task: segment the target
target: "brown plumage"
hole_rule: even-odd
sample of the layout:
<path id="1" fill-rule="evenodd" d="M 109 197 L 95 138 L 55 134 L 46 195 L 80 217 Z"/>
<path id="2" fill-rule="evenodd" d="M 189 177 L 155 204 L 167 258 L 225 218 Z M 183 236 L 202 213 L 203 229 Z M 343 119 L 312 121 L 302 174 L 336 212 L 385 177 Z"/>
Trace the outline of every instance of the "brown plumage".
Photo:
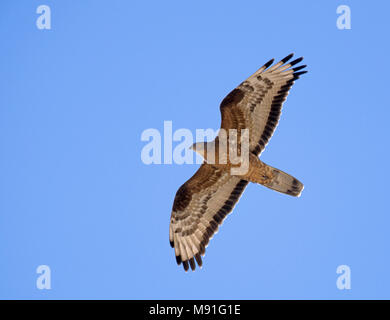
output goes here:
<path id="1" fill-rule="evenodd" d="M 304 59 L 299 58 L 287 64 L 294 54 L 291 54 L 272 66 L 273 59 L 268 62 L 256 72 L 226 96 L 220 106 L 222 119 L 220 132 L 214 142 L 194 144 L 195 149 L 204 157 L 205 161 L 194 175 L 180 187 L 175 196 L 171 217 L 169 234 L 171 246 L 175 249 L 176 260 L 178 264 L 182 264 L 186 271 L 190 268 L 195 271 L 196 265 L 202 266 L 202 257 L 210 240 L 226 216 L 230 213 L 242 194 L 248 182 L 258 183 L 277 191 L 294 196 L 299 196 L 303 188 L 303 184 L 293 177 L 262 162 L 258 157 L 264 149 L 272 135 L 278 123 L 280 117 L 282 106 L 294 81 L 307 71 L 298 71 L 307 66 L 292 67 Z M 225 132 L 229 142 L 230 136 L 229 129 L 237 129 L 237 149 L 241 151 L 241 130 L 246 128 L 249 132 L 249 165 L 248 170 L 241 174 L 232 174 L 231 169 L 238 166 L 230 159 L 230 151 L 223 151 L 223 132 Z M 221 162 L 221 154 L 227 158 L 226 162 Z M 212 162 L 210 155 L 214 155 Z"/>

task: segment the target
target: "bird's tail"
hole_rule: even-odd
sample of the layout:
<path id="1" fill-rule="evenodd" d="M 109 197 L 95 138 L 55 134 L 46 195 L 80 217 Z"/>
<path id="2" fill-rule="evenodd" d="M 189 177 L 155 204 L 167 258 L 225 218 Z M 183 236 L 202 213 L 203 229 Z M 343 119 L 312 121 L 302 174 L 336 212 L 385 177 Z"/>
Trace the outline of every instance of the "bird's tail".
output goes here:
<path id="1" fill-rule="evenodd" d="M 264 185 L 269 188 L 279 192 L 287 194 L 292 196 L 299 197 L 304 187 L 302 183 L 297 179 L 290 175 L 278 169 L 268 166 L 272 169 L 273 177 L 270 182 Z"/>
<path id="2" fill-rule="evenodd" d="M 297 197 L 299 197 L 304 187 L 302 183 L 298 180 L 292 176 L 278 169 L 272 167 L 263 163 L 261 164 L 266 167 L 261 169 L 252 174 L 250 181 L 254 182 L 259 183 L 273 190 L 286 194 Z M 258 177 L 255 176 L 258 172 Z"/>

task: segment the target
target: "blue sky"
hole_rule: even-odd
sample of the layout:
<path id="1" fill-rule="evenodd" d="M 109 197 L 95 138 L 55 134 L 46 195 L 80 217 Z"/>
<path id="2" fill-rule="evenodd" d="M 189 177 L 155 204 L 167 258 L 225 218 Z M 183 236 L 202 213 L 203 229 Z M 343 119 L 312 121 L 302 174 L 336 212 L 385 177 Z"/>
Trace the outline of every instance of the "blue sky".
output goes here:
<path id="1" fill-rule="evenodd" d="M 358 2 L 354 1 L 186 1 L 78 1 L 1 1 L 0 11 L 0 181 L 0 298 L 41 299 L 266 299 L 313 299 L 390 298 L 390 282 L 388 184 L 389 142 L 388 121 L 390 110 L 387 98 L 389 69 L 388 56 L 389 4 L 383 1 Z M 173 121 L 173 129 L 219 128 L 220 121 L 219 104 L 223 97 L 270 58 L 280 59 L 292 52 L 304 57 L 309 71 L 293 87 L 284 106 L 282 117 L 275 134 L 262 156 L 262 160 L 295 176 L 305 184 L 305 191 L 298 199 L 274 192 L 259 185 L 249 185 L 239 203 L 210 243 L 204 258 L 204 269 L 186 274 L 176 263 L 168 241 L 168 230 L 171 207 L 176 190 L 197 170 L 198 165 L 145 165 L 141 160 L 141 133 L 148 128 L 162 130 L 164 119 Z M 336 9 L 341 3 L 351 7 L 352 30 L 338 30 Z M 37 8 L 42 3 L 51 7 L 51 31 L 36 28 Z M 48 265 L 51 270 L 51 290 L 39 290 L 36 286 L 38 265 Z M 336 267 L 347 264 L 351 270 L 351 290 L 338 290 Z"/>

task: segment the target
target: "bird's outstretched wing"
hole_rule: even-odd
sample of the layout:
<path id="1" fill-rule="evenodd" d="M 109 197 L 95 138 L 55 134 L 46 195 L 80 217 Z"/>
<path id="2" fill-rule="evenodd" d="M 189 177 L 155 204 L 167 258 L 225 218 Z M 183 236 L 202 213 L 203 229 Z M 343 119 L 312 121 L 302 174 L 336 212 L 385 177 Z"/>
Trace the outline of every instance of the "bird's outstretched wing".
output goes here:
<path id="1" fill-rule="evenodd" d="M 169 234 L 171 246 L 175 249 L 176 260 L 178 264 L 182 263 L 185 270 L 191 269 L 195 270 L 196 265 L 195 260 L 202 267 L 202 261 L 201 257 L 205 252 L 205 248 L 212 237 L 228 213 L 230 213 L 242 194 L 248 182 L 237 177 L 231 176 L 229 170 L 223 170 L 209 164 L 203 164 L 196 173 L 185 183 L 180 187 L 176 194 L 173 206 L 171 217 Z"/>
<path id="2" fill-rule="evenodd" d="M 299 71 L 307 66 L 303 65 L 296 67 L 292 67 L 302 61 L 302 57 L 295 60 L 287 64 L 286 63 L 292 58 L 293 54 L 291 54 L 272 66 L 274 59 L 270 60 L 256 72 L 226 96 L 220 106 L 222 119 L 221 128 L 225 129 L 228 133 L 228 129 L 249 129 L 249 150 L 258 156 L 264 149 L 272 135 L 278 123 L 280 116 L 283 102 L 284 102 L 294 81 L 308 71 Z"/>

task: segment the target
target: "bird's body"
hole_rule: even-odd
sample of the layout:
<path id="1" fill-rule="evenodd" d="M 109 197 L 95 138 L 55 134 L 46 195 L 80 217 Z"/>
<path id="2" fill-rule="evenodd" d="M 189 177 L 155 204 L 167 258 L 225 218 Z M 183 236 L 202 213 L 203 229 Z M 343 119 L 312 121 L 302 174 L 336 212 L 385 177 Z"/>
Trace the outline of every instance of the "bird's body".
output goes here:
<path id="1" fill-rule="evenodd" d="M 293 177 L 262 162 L 259 157 L 272 135 L 276 127 L 280 116 L 282 105 L 290 88 L 296 79 L 307 71 L 297 72 L 306 66 L 290 68 L 302 60 L 302 57 L 286 64 L 292 54 L 270 67 L 272 60 L 267 63 L 230 93 L 222 102 L 220 108 L 222 117 L 221 130 L 213 142 L 202 142 L 194 145 L 194 149 L 203 156 L 204 162 L 196 173 L 184 184 L 178 189 L 173 205 L 169 235 L 171 246 L 175 248 L 176 259 L 178 264 L 182 263 L 186 272 L 190 266 L 193 271 L 196 266 L 195 261 L 202 267 L 202 256 L 209 241 L 227 214 L 231 212 L 245 188 L 249 182 L 261 184 L 271 189 L 294 196 L 299 196 L 303 188 L 303 184 Z M 241 162 L 236 162 L 239 156 Z"/>

